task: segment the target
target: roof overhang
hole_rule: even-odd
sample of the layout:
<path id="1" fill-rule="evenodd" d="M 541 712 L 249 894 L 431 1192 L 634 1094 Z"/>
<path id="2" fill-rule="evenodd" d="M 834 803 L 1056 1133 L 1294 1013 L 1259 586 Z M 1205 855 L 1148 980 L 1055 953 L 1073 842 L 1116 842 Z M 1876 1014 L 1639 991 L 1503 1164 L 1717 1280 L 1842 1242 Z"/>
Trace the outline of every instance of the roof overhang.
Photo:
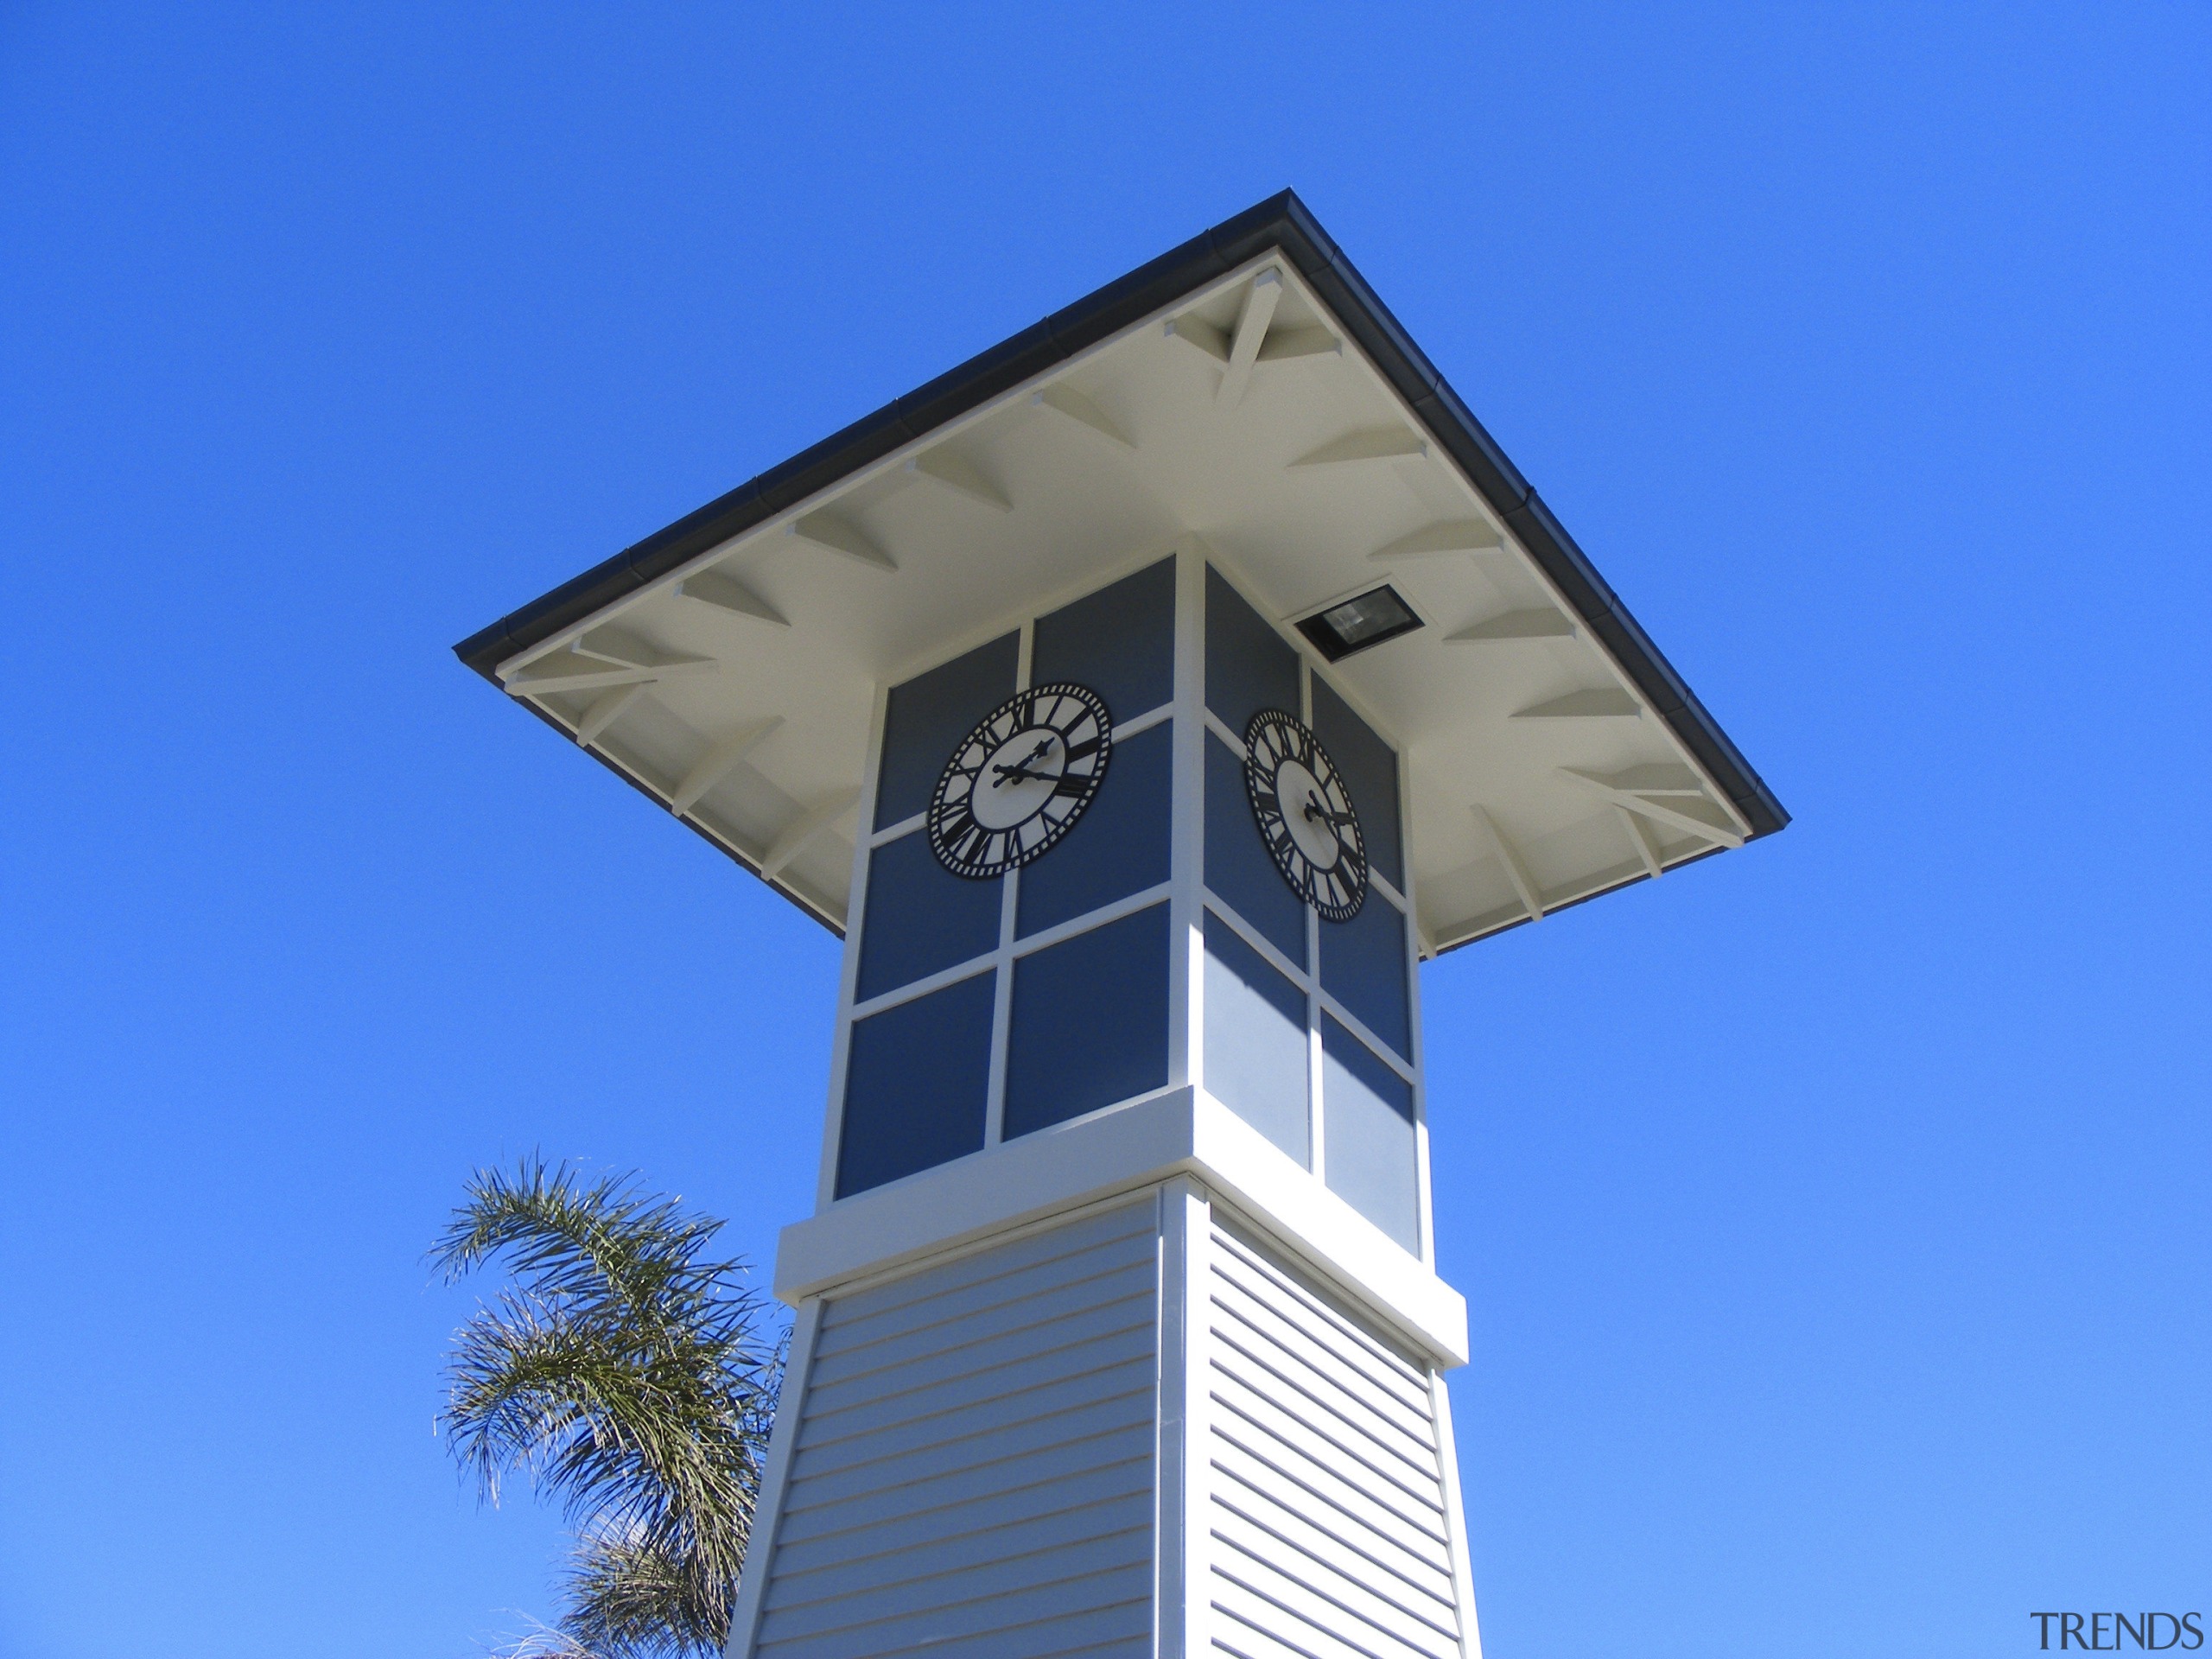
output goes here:
<path id="1" fill-rule="evenodd" d="M 831 927 L 842 929 L 856 805 L 876 690 L 1177 545 L 1199 545 L 1285 626 L 1387 581 L 1424 624 L 1330 671 L 1411 763 L 1408 841 L 1423 945 L 1431 954 L 1783 827 L 1788 815 L 1546 507 L 1294 196 L 1285 192 L 1114 283 L 564 584 L 455 647 L 461 658 Z"/>

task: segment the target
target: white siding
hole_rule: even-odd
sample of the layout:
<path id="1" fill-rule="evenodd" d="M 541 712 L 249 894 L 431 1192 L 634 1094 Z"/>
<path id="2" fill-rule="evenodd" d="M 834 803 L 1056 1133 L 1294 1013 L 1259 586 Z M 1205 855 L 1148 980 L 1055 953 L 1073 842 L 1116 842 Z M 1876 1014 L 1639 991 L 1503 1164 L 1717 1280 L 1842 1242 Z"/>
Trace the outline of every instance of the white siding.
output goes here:
<path id="1" fill-rule="evenodd" d="M 1039 1659 L 1053 1655 L 1140 1656 L 1151 1652 L 1160 1295 L 1156 1203 L 1147 1199 L 828 1303 L 809 1363 L 753 1651 L 766 1659 L 843 1659 L 931 1651 L 966 1659 Z"/>
<path id="2" fill-rule="evenodd" d="M 1211 1465 L 1207 1498 L 1212 1644 L 1218 1652 L 1246 1659 L 1456 1659 L 1462 1651 L 1452 1535 L 1430 1372 L 1408 1360 L 1273 1254 L 1216 1223 L 1208 1251 L 1205 1360 Z"/>

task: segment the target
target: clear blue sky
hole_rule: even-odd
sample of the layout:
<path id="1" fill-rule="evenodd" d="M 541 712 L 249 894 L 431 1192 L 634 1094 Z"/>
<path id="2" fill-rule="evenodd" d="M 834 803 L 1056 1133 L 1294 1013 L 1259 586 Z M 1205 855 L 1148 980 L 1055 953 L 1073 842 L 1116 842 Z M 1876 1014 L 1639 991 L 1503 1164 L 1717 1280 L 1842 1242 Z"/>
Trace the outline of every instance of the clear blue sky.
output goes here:
<path id="1" fill-rule="evenodd" d="M 1267 193 L 1295 187 L 1530 476 L 1797 817 L 1779 838 L 1459 953 L 1426 969 L 1441 1267 L 1471 1298 L 1478 1357 L 1452 1383 L 1490 1656 L 2024 1654 L 2037 1608 L 2212 1608 L 2212 982 L 2209 982 L 2212 16 L 2203 6 L 938 8 L 407 7 L 9 5 L 0 16 L 0 520 L 10 669 L 0 769 L 0 1655 L 466 1656 L 552 1604 L 557 1520 L 527 1503 L 480 1512 L 430 1434 L 442 1344 L 467 1299 L 428 1286 L 420 1255 L 471 1164 L 533 1148 L 628 1167 L 723 1216 L 756 1260 L 810 1197 L 836 958 L 831 939 L 456 665 L 451 641 L 828 432 Z"/>

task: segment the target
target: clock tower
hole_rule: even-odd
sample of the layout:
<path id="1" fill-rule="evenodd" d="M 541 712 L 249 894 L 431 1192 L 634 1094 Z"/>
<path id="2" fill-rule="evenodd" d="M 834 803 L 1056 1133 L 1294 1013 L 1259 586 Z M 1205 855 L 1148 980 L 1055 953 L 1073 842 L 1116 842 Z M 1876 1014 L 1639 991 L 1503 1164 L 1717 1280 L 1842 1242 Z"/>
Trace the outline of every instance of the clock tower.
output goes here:
<path id="1" fill-rule="evenodd" d="M 1419 963 L 1783 827 L 1782 809 L 1558 524 L 1294 196 L 1233 219 L 739 489 L 462 644 L 463 659 L 844 939 L 816 1212 L 784 1230 L 774 1285 L 797 1313 L 791 1357 L 728 1649 L 735 1656 L 1469 1656 L 1479 1650 L 1445 1372 L 1471 1358 L 1464 1302 L 1434 1268 Z"/>

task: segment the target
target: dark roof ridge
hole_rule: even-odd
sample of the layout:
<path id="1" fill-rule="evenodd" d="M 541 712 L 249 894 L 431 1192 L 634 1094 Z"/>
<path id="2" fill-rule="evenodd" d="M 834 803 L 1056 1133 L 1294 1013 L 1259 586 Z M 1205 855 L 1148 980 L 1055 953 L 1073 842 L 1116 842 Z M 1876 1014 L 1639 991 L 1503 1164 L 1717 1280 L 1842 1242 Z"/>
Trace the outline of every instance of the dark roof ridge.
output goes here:
<path id="1" fill-rule="evenodd" d="M 1274 248 L 1290 262 L 1562 592 L 1570 605 L 1744 815 L 1754 837 L 1783 829 L 1790 816 L 1597 571 L 1594 565 L 1293 190 L 1283 190 L 1147 263 L 791 457 L 461 641 L 454 648 L 461 661 L 496 683 L 496 664 L 537 644 L 907 444 Z"/>

